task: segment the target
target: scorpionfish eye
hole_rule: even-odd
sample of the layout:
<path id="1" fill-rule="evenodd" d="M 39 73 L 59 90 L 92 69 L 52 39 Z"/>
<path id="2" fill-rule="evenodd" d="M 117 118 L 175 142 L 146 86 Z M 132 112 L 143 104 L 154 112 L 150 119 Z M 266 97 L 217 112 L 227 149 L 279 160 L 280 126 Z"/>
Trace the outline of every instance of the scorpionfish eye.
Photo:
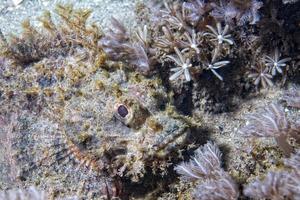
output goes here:
<path id="1" fill-rule="evenodd" d="M 123 118 L 125 118 L 128 114 L 129 113 L 127 108 L 125 107 L 127 106 L 121 105 L 117 108 L 117 110 L 118 114 Z"/>

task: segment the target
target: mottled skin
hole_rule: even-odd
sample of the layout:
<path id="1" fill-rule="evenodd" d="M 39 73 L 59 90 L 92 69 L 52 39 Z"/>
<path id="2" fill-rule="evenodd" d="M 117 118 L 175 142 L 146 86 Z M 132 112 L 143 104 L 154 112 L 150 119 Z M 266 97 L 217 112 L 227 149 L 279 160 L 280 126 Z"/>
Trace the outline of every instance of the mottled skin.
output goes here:
<path id="1" fill-rule="evenodd" d="M 124 197 L 122 182 L 127 181 L 142 181 L 146 173 L 165 173 L 171 158 L 176 157 L 185 146 L 186 138 L 190 131 L 190 119 L 182 116 L 173 108 L 169 96 L 158 75 L 154 75 L 149 78 L 134 72 L 132 66 L 124 66 L 125 62 L 110 62 L 98 43 L 102 36 L 99 28 L 95 24 L 87 25 L 86 20 L 91 12 L 85 9 L 73 10 L 72 6 L 64 6 L 58 5 L 56 11 L 62 20 L 61 24 L 54 24 L 51 18 L 51 14 L 47 12 L 39 19 L 43 25 L 43 31 L 35 29 L 28 20 L 23 23 L 24 32 L 19 36 L 15 36 L 10 40 L 1 40 L 0 63 L 1 121 L 6 122 L 0 129 L 4 134 L 5 139 L 4 147 L 7 151 L 8 164 L 4 167 L 10 170 L 6 178 L 9 182 L 6 187 L 22 187 L 34 184 L 47 190 L 54 198 L 75 193 L 84 199 L 110 199 L 114 197 Z"/>
<path id="2" fill-rule="evenodd" d="M 167 102 L 166 93 L 158 80 L 140 79 L 138 82 L 130 80 L 132 75 L 123 73 L 125 71 L 118 70 L 110 73 L 110 77 L 105 77 L 102 72 L 97 73 L 84 87 L 85 95 L 78 97 L 74 96 L 65 106 L 64 121 L 65 131 L 69 138 L 76 144 L 82 147 L 82 151 L 88 151 L 97 156 L 101 162 L 102 168 L 108 170 L 110 175 L 129 176 L 137 182 L 143 175 L 145 171 L 144 166 L 149 166 L 155 157 L 166 157 L 173 150 L 184 143 L 184 139 L 188 131 L 188 125 L 181 120 L 175 119 L 164 110 Z M 104 87 L 102 90 L 95 90 L 94 85 L 96 80 L 102 80 Z M 111 88 L 111 85 L 117 85 L 118 93 L 114 92 L 115 88 Z M 122 107 L 124 113 L 117 112 Z"/>
<path id="3" fill-rule="evenodd" d="M 88 57 L 84 57 L 85 51 L 79 51 L 71 55 L 54 60 L 46 58 L 31 65 L 15 75 L 23 89 L 19 90 L 15 85 L 7 85 L 20 96 L 12 100 L 8 99 L 5 104 L 8 112 L 14 104 L 18 116 L 13 133 L 12 156 L 15 161 L 13 168 L 18 168 L 18 173 L 12 179 L 18 179 L 20 185 L 35 183 L 52 191 L 54 196 L 76 192 L 80 196 L 86 198 L 96 198 L 100 197 L 109 198 L 122 195 L 121 178 L 127 176 L 133 181 L 141 181 L 146 171 L 146 166 L 154 171 L 165 170 L 168 164 L 168 158 L 186 144 L 185 138 L 189 132 L 189 124 L 170 107 L 166 91 L 157 78 L 149 79 L 135 73 L 116 68 L 108 70 L 106 66 L 96 68 L 92 60 Z M 45 69 L 51 69 L 51 73 L 45 70 L 44 75 L 39 73 Z M 47 72 L 51 74 L 52 79 L 46 79 Z M 124 112 L 118 112 L 120 105 Z M 78 181 L 78 185 L 70 184 Z"/>

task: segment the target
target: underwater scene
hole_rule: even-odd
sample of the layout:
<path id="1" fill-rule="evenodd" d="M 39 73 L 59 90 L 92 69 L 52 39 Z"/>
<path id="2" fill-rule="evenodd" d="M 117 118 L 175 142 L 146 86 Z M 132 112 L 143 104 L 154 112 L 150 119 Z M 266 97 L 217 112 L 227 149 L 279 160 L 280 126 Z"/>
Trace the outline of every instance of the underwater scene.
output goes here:
<path id="1" fill-rule="evenodd" d="M 0 0 L 0 200 L 300 200 L 300 0 L 65 0 Z"/>

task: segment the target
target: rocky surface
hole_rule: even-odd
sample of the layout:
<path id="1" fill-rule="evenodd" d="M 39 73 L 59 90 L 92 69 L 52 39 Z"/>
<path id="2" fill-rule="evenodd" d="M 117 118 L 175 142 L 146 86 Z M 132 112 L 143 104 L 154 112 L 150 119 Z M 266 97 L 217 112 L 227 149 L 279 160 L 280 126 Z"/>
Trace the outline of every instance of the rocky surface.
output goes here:
<path id="1" fill-rule="evenodd" d="M 127 73 L 122 64 L 109 64 L 104 66 L 102 59 L 107 59 L 97 50 L 80 48 L 86 43 L 80 43 L 71 56 L 52 58 L 44 58 L 27 65 L 19 66 L 20 74 L 16 73 L 16 81 L 1 76 L 1 87 L 11 89 L 21 93 L 18 101 L 11 100 L 1 102 L 0 129 L 1 144 L 0 149 L 0 189 L 9 189 L 13 186 L 28 186 L 35 184 L 49 192 L 51 197 L 75 195 L 91 198 L 117 195 L 125 190 L 125 194 L 132 199 L 191 199 L 191 191 L 194 185 L 181 182 L 172 168 L 182 160 L 191 157 L 193 150 L 210 140 L 215 142 L 220 148 L 223 155 L 222 166 L 238 184 L 244 184 L 258 176 L 263 176 L 270 169 L 282 166 L 282 153 L 273 138 L 260 138 L 255 140 L 244 137 L 237 131 L 246 124 L 245 116 L 273 102 L 282 102 L 283 93 L 294 83 L 298 83 L 297 76 L 285 85 L 277 84 L 273 88 L 256 90 L 245 84 L 237 81 L 242 86 L 238 89 L 232 82 L 230 75 L 225 73 L 224 82 L 218 82 L 208 89 L 201 87 L 212 83 L 212 76 L 205 74 L 198 90 L 192 92 L 185 89 L 192 85 L 185 84 L 174 99 L 170 100 L 173 93 L 167 93 L 160 80 L 145 77 L 133 72 Z M 17 34 L 21 32 L 21 22 L 28 17 L 37 30 L 43 26 L 37 18 L 49 9 L 56 24 L 61 20 L 54 10 L 57 3 L 72 3 L 75 8 L 91 8 L 93 11 L 87 22 L 96 22 L 105 32 L 111 23 L 110 18 L 115 17 L 131 30 L 137 24 L 134 11 L 137 0 L 101 0 L 73 1 L 26 0 L 20 1 L 0 0 L 0 29 L 6 37 L 11 33 Z M 47 65 L 58 78 L 61 66 L 68 66 L 64 74 L 66 78 L 62 80 L 47 78 L 47 71 L 42 67 Z M 300 110 L 285 107 L 285 113 L 291 118 L 298 118 Z M 0 57 L 1 73 L 11 63 Z M 125 118 L 131 111 L 136 111 L 137 115 L 129 116 L 128 122 Z M 53 90 L 55 95 L 48 98 L 49 88 Z M 116 176 L 120 176 L 125 185 L 121 186 Z M 76 162 L 71 159 L 64 160 L 70 153 Z M 161 186 L 168 186 L 168 192 L 162 190 Z M 87 169 L 78 168 L 78 161 L 81 167 L 86 165 Z M 72 143 L 65 140 L 65 134 Z M 185 141 L 188 145 L 181 149 Z M 60 102 L 61 94 L 65 99 Z M 178 113 L 176 108 L 184 111 Z M 243 94 L 245 86 L 247 94 Z M 180 106 L 187 106 L 183 110 Z M 100 176 L 97 172 L 101 168 Z M 26 95 L 22 96 L 23 89 Z M 290 3 L 297 1 L 284 1 Z M 17 155 L 18 161 L 14 160 Z"/>

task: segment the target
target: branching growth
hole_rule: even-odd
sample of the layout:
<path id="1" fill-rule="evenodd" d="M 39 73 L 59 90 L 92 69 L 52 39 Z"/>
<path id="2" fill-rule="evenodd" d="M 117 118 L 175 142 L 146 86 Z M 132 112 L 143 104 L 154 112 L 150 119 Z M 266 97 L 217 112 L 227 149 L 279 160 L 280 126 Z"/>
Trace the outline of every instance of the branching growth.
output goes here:
<path id="1" fill-rule="evenodd" d="M 289 121 L 286 116 L 283 107 L 279 104 L 272 103 L 272 104 L 268 106 L 263 109 L 260 109 L 257 113 L 249 115 L 247 118 L 247 125 L 239 131 L 242 135 L 256 137 L 273 137 L 276 139 L 277 143 L 282 150 L 288 156 L 293 150 L 292 146 L 288 142 L 288 137 L 292 137 L 296 139 L 296 141 L 300 141 L 299 125 L 297 122 Z"/>

